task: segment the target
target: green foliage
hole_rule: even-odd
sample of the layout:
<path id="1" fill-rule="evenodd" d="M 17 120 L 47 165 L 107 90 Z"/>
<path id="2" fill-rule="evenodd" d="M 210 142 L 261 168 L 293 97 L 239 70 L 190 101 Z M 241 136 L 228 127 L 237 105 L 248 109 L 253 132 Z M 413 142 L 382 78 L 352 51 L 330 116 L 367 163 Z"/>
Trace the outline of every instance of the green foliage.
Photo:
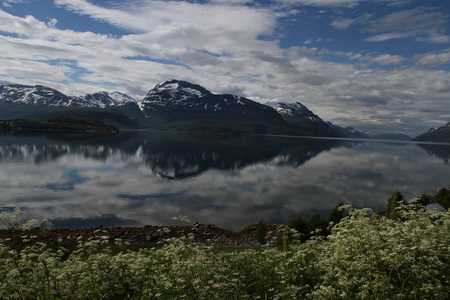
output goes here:
<path id="1" fill-rule="evenodd" d="M 301 235 L 301 240 L 304 241 L 314 236 L 319 235 L 325 236 L 329 234 L 331 228 L 340 222 L 346 215 L 343 202 L 341 201 L 332 209 L 326 219 L 319 214 L 315 214 L 307 221 L 303 220 L 301 216 L 298 216 L 292 220 L 288 222 L 288 226 L 293 229 Z"/>
<path id="2" fill-rule="evenodd" d="M 63 247 L 64 241 L 60 241 L 58 248 L 48 248 L 41 244 L 29 247 L 20 252 L 11 249 L 4 243 L 0 242 L 0 299 L 212 299 L 446 299 L 450 293 L 450 251 L 450 212 L 432 212 L 416 205 L 400 204 L 397 209 L 398 216 L 402 221 L 377 216 L 367 209 L 349 209 L 349 214 L 334 227 L 327 238 L 314 238 L 302 243 L 294 243 L 281 249 L 269 245 L 258 248 L 234 248 L 230 251 L 218 251 L 216 247 L 194 244 L 191 236 L 168 240 L 158 247 L 130 251 L 114 252 L 106 245 L 107 241 L 100 230 L 97 236 L 86 242 L 80 240 L 78 249 L 70 253 Z M 291 229 L 286 227 L 286 236 Z"/>
<path id="3" fill-rule="evenodd" d="M 256 239 L 259 244 L 263 245 L 267 243 L 268 224 L 262 220 L 256 224 Z"/>
<path id="4" fill-rule="evenodd" d="M 320 215 L 318 214 L 314 214 L 316 215 L 311 216 L 309 220 L 308 221 L 308 226 L 309 232 L 316 232 L 322 234 L 320 235 L 325 235 L 328 226 L 328 222 Z"/>
<path id="5" fill-rule="evenodd" d="M 82 133 L 114 134 L 118 133 L 118 129 L 110 125 L 106 125 L 101 121 L 93 119 L 78 117 L 69 117 L 65 118 L 61 118 L 46 120 L 31 120 L 19 119 L 0 122 L 0 131 L 6 132 L 10 134 L 24 134 L 26 135 L 39 133 L 58 132 Z"/>
<path id="6" fill-rule="evenodd" d="M 294 229 L 298 232 L 304 235 L 307 235 L 309 232 L 309 227 L 307 222 L 303 220 L 301 216 L 300 215 L 288 222 L 288 226 L 293 229 Z"/>
<path id="7" fill-rule="evenodd" d="M 396 219 L 397 217 L 397 212 L 396 210 L 397 208 L 404 199 L 403 195 L 398 191 L 396 191 L 389 199 L 387 205 L 387 207 L 385 213 L 386 217 L 392 219 Z"/>
<path id="8" fill-rule="evenodd" d="M 342 218 L 343 219 L 346 215 L 345 209 L 341 208 L 345 205 L 344 204 L 341 200 L 330 212 L 327 218 L 328 223 L 333 223 L 333 225 L 338 224 Z"/>
<path id="9" fill-rule="evenodd" d="M 447 210 L 450 209 L 450 189 L 442 188 L 437 193 L 433 198 L 433 202 L 439 203 L 442 206 Z"/>
<path id="10" fill-rule="evenodd" d="M 421 196 L 418 200 L 420 204 L 425 205 L 423 206 L 433 203 L 437 203 L 447 210 L 450 209 L 450 186 L 449 189 L 443 188 L 437 191 L 438 192 L 434 195 L 427 195 L 425 194 Z"/>

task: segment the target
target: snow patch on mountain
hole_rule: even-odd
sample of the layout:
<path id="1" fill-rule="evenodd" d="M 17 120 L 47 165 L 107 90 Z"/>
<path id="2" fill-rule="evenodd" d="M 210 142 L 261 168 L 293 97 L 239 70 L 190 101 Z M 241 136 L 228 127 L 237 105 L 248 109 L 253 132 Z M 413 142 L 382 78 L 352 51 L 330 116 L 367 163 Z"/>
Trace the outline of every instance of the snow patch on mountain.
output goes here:
<path id="1" fill-rule="evenodd" d="M 137 102 L 133 98 L 125 94 L 118 92 L 109 93 L 107 92 L 99 92 L 94 94 L 88 94 L 84 96 L 78 97 L 79 100 L 85 103 L 85 106 L 94 107 L 101 107 L 101 108 L 113 106 L 121 106 L 131 102 Z"/>
<path id="2" fill-rule="evenodd" d="M 275 109 L 280 114 L 284 116 L 300 116 L 309 119 L 314 122 L 323 123 L 325 123 L 321 118 L 316 115 L 305 106 L 299 102 L 294 103 L 276 102 L 268 102 L 264 104 Z"/>
<path id="3" fill-rule="evenodd" d="M 212 94 L 202 87 L 198 85 L 183 81 L 173 80 L 169 80 L 161 83 L 155 86 L 147 95 L 142 101 L 141 107 L 145 107 L 146 103 L 147 104 L 155 105 L 164 107 L 169 106 L 178 105 L 188 100 L 201 98 Z"/>
<path id="4" fill-rule="evenodd" d="M 130 102 L 136 102 L 133 98 L 125 94 L 117 92 L 110 93 L 106 92 L 101 92 L 93 94 L 88 94 L 84 96 L 68 96 L 54 89 L 48 87 L 37 85 L 33 86 L 19 85 L 0 85 L 0 102 L 18 104 L 43 105 L 54 106 L 77 107 L 99 107 L 120 106 Z"/>
<path id="5" fill-rule="evenodd" d="M 8 103 L 13 103 L 17 104 L 19 103 L 39 105 L 60 106 L 67 106 L 70 102 L 70 97 L 63 94 L 56 90 L 46 87 L 39 85 L 32 86 L 18 85 L 0 85 L 0 101 Z"/>

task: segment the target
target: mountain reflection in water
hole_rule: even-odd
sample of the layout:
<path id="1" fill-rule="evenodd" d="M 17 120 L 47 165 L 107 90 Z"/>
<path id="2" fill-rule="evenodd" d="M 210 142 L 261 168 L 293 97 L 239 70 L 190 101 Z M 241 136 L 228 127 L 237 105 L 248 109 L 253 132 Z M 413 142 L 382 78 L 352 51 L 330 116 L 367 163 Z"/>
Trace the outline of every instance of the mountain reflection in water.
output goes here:
<path id="1" fill-rule="evenodd" d="M 51 219 L 56 226 L 75 227 L 98 225 L 111 226 L 138 226 L 148 224 L 169 224 L 171 216 L 186 215 L 194 221 L 217 224 L 225 228 L 240 229 L 250 223 L 261 220 L 278 223 L 285 222 L 299 214 L 306 218 L 315 213 L 326 214 L 339 201 L 372 208 L 384 208 L 387 198 L 398 189 L 408 198 L 434 192 L 437 188 L 446 187 L 450 182 L 448 161 L 450 151 L 448 146 L 423 147 L 425 151 L 413 144 L 382 143 L 324 139 L 268 137 L 212 138 L 198 137 L 175 133 L 132 131 L 108 138 L 86 141 L 68 141 L 39 138 L 0 136 L 0 191 L 3 196 L 0 200 L 0 211 L 21 207 L 26 210 L 28 218 Z"/>

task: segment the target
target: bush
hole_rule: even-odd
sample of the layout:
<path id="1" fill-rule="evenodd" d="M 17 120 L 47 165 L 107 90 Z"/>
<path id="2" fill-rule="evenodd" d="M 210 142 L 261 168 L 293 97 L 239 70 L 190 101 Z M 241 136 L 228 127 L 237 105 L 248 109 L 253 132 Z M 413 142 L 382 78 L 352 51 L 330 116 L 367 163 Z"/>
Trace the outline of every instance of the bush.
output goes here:
<path id="1" fill-rule="evenodd" d="M 392 219 L 396 219 L 397 217 L 397 208 L 401 203 L 404 199 L 403 195 L 398 191 L 396 191 L 389 199 L 387 205 L 387 207 L 385 213 L 386 217 Z"/>
<path id="2" fill-rule="evenodd" d="M 450 230 L 450 212 L 432 212 L 413 203 L 409 205 L 400 204 L 396 211 L 401 221 L 379 216 L 366 209 L 349 209 L 349 214 L 334 227 L 327 238 L 317 237 L 302 243 L 295 243 L 281 249 L 269 245 L 253 249 L 241 248 L 225 251 L 209 246 L 194 244 L 191 236 L 167 240 L 160 247 L 115 253 L 109 248 L 101 245 L 103 240 L 101 235 L 85 243 L 80 242 L 78 249 L 71 253 L 62 247 L 64 240 L 56 248 L 48 249 L 43 245 L 34 245 L 18 253 L 0 242 L 0 299 L 171 299 L 243 299 L 247 298 L 278 299 L 446 299 L 450 293 Z"/>

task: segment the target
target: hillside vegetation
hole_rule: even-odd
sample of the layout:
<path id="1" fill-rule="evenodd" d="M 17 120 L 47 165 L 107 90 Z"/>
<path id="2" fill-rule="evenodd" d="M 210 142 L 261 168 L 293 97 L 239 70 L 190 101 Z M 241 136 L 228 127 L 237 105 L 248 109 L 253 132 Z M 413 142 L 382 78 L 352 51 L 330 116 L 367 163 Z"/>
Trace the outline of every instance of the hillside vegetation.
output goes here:
<path id="1" fill-rule="evenodd" d="M 32 120 L 20 119 L 0 121 L 0 133 L 18 135 L 41 135 L 44 133 L 51 134 L 64 133 L 62 134 L 73 133 L 79 133 L 105 135 L 109 135 L 118 133 L 118 129 L 113 126 L 105 124 L 101 121 L 93 119 L 69 117 L 67 118 L 61 118 L 46 120 Z"/>

